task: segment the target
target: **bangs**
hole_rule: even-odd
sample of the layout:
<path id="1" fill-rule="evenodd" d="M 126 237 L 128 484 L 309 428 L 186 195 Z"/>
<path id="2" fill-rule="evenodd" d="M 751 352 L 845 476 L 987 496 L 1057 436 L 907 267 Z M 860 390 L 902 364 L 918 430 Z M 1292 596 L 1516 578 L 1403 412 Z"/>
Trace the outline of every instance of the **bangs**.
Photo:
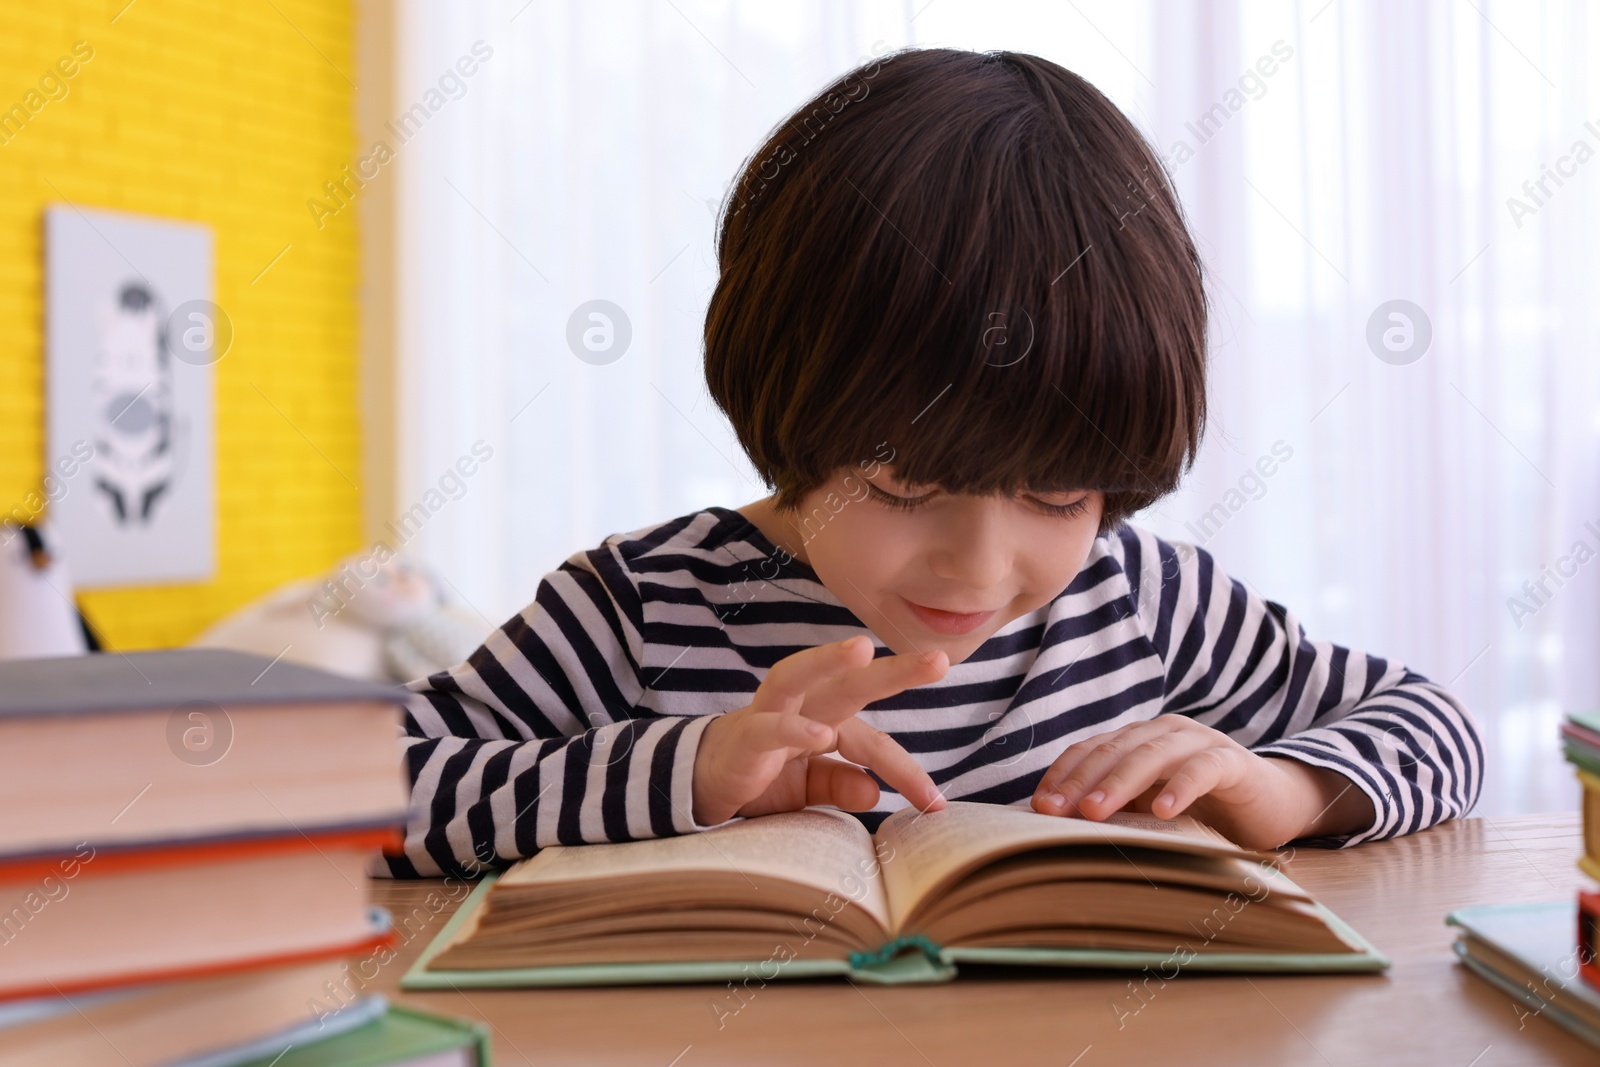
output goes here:
<path id="1" fill-rule="evenodd" d="M 788 507 L 840 469 L 877 458 L 910 483 L 970 493 L 1087 489 L 1106 492 L 1108 524 L 1172 491 L 1195 454 L 1204 418 L 1205 306 L 1199 260 L 1160 162 L 1118 110 L 1087 83 L 1054 64 L 1030 56 L 927 50 L 897 53 L 846 76 L 781 126 L 750 161 L 725 206 L 718 248 L 721 273 L 706 323 L 706 379 L 756 467 Z"/>

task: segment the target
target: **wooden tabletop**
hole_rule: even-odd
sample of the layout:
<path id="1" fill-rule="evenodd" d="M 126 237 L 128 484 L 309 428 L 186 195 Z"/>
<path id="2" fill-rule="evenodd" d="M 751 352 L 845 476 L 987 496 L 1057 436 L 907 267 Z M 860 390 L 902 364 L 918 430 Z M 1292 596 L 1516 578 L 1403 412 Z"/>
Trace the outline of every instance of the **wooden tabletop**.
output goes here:
<path id="1" fill-rule="evenodd" d="M 836 979 L 753 983 L 741 1003 L 725 986 L 658 986 L 399 994 L 397 980 L 465 896 L 460 884 L 374 880 L 374 902 L 391 908 L 406 940 L 396 959 L 382 967 L 367 986 L 427 1010 L 485 1019 L 492 1026 L 496 1065 L 638 1064 L 650 1067 L 699 1067 L 710 1064 L 948 1065 L 990 1063 L 1097 1067 L 1104 1064 L 1312 1064 L 1327 1065 L 1412 1064 L 1451 1067 L 1595 1063 L 1600 1054 L 1552 1023 L 1532 1014 L 1455 964 L 1445 914 L 1464 905 L 1570 899 L 1582 879 L 1575 862 L 1581 851 L 1577 813 L 1458 820 L 1417 835 L 1336 852 L 1300 848 L 1283 867 L 1291 877 L 1372 941 L 1394 964 L 1384 976 L 1224 976 L 1184 972 L 1166 983 L 1153 977 L 1136 998 L 1127 974 L 1079 975 L 1030 967 L 981 972 L 969 966 L 948 985 L 886 987 Z"/>

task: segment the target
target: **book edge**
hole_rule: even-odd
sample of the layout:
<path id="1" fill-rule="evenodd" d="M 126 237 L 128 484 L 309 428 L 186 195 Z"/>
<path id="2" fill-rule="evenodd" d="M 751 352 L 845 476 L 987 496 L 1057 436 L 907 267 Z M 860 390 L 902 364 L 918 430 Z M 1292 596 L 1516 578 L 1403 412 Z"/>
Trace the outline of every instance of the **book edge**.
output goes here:
<path id="1" fill-rule="evenodd" d="M 778 973 L 771 977 L 806 977 L 851 974 L 850 964 L 843 960 L 760 960 L 603 964 L 473 970 L 432 970 L 428 966 L 449 944 L 460 927 L 465 924 L 502 873 L 496 871 L 483 878 L 399 981 L 402 991 L 456 990 L 462 988 L 514 988 L 521 987 L 679 983 L 745 978 L 751 969 L 774 965 Z"/>
<path id="2" fill-rule="evenodd" d="M 81 859 L 81 876 L 99 876 L 158 867 L 195 865 L 330 847 L 340 849 L 397 850 L 403 839 L 406 812 L 402 810 L 376 820 L 212 835 L 195 838 L 170 838 L 97 845 L 92 841 L 58 850 L 36 851 L 12 855 L 0 854 L 0 885 L 55 873 L 60 862 L 78 855 L 70 849 L 86 844 L 93 849 L 90 859 Z M 95 867 L 91 860 L 103 861 Z"/>
<path id="3" fill-rule="evenodd" d="M 1290 953 L 1233 952 L 1204 955 L 1196 954 L 1181 968 L 1211 971 L 1254 971 L 1264 973 L 1377 973 L 1389 969 L 1393 962 L 1343 919 L 1277 868 L 1269 868 L 1272 877 L 1307 895 L 1315 912 L 1334 933 L 1359 951 L 1348 953 Z M 940 955 L 951 962 L 986 962 L 1073 967 L 1105 967 L 1113 970 L 1172 966 L 1176 944 L 1171 952 L 1104 949 L 1003 948 L 964 948 L 957 946 L 943 948 Z"/>
<path id="4" fill-rule="evenodd" d="M 387 999 L 382 994 L 372 994 L 361 998 L 333 1016 L 337 1020 L 330 1024 L 327 1020 L 311 1019 L 247 1041 L 211 1050 L 168 1063 L 163 1067 L 240 1067 L 274 1056 L 280 1058 L 296 1045 L 303 1046 L 329 1040 L 360 1029 L 381 1018 L 387 1006 Z"/>
<path id="5" fill-rule="evenodd" d="M 221 699 L 202 693 L 176 699 L 121 699 L 89 704 L 18 703 L 10 706 L 0 702 L 0 724 L 14 718 L 65 717 L 100 714 L 116 715 L 144 713 L 174 708 L 192 700 L 205 700 L 246 707 L 298 706 L 308 704 L 372 704 L 402 709 L 413 694 L 400 683 L 392 684 L 353 678 L 297 663 L 279 664 L 265 656 L 230 649 L 180 648 L 121 653 L 87 653 L 82 656 L 48 657 L 9 661 L 14 664 L 47 664 L 58 671 L 73 670 L 75 662 L 91 656 L 117 656 L 133 665 L 139 674 L 137 660 L 150 667 L 149 657 L 222 660 L 233 658 L 241 669 L 262 668 L 261 675 L 276 665 L 286 668 L 283 672 L 307 685 L 304 691 L 285 692 L 268 687 L 256 690 L 253 682 Z M 4 680 L 5 668 L 0 665 L 0 680 Z"/>

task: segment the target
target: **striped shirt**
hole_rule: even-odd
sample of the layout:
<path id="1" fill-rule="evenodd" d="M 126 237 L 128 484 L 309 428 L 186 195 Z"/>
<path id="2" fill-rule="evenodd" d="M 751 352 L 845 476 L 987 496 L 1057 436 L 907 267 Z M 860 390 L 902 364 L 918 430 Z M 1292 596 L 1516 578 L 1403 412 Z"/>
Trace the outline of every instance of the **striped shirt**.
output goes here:
<path id="1" fill-rule="evenodd" d="M 805 565 L 776 547 L 743 514 L 717 506 L 625 535 L 575 555 L 541 581 L 533 603 L 498 629 L 461 665 L 411 683 L 404 756 L 413 791 L 404 855 L 388 860 L 393 876 L 472 873 L 511 862 L 550 844 L 607 842 L 701 831 L 692 814 L 692 768 L 700 737 L 713 716 L 745 706 L 772 665 L 805 648 L 866 633 L 881 656 L 893 654 Z M 1483 752 L 1473 721 L 1455 696 L 1405 667 L 1306 636 L 1294 615 L 1224 575 L 1208 552 L 1124 524 L 1096 538 L 1082 570 L 1053 602 L 1004 626 L 940 681 L 875 702 L 859 715 L 900 742 L 949 799 L 1027 806 L 1042 775 L 1067 746 L 1092 735 L 1161 714 L 1186 714 L 1260 754 L 1291 758 L 1341 773 L 1372 802 L 1375 819 L 1355 833 L 1313 842 L 1340 846 L 1412 832 L 1468 812 L 1480 792 Z M 859 815 L 870 830 L 907 801 L 885 785 L 875 809 Z"/>

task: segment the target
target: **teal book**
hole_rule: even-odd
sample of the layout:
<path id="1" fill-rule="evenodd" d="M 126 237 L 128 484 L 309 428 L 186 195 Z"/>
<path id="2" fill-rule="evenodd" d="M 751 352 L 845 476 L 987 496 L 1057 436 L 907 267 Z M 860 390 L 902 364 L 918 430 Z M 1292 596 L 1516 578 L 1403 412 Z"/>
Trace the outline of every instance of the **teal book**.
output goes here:
<path id="1" fill-rule="evenodd" d="M 291 1045 L 287 1050 L 240 1062 L 237 1067 L 397 1067 L 424 1063 L 429 1067 L 491 1067 L 488 1029 L 485 1024 L 429 1014 L 404 1006 L 389 1003 L 386 1010 L 362 1025 L 321 1039 Z"/>
<path id="2" fill-rule="evenodd" d="M 1564 753 L 1568 761 L 1592 775 L 1600 775 L 1600 715 L 1593 713 L 1570 713 L 1561 727 Z"/>
<path id="3" fill-rule="evenodd" d="M 481 882 L 401 981 L 404 989 L 676 983 L 843 975 L 883 984 L 949 981 L 962 963 L 1089 968 L 1271 972 L 1375 972 L 1389 966 L 1386 957 L 1281 872 L 1277 855 L 1244 851 L 1193 819 L 1122 813 L 1105 822 L 1045 815 L 1018 807 L 952 801 L 936 813 L 903 810 L 886 818 L 874 835 L 850 814 L 826 807 L 732 821 L 702 833 L 601 845 L 553 846 Z"/>
<path id="4" fill-rule="evenodd" d="M 1589 1043 L 1600 1048 L 1600 992 L 1580 976 L 1577 906 L 1571 902 L 1468 907 L 1451 913 L 1445 921 L 1461 930 L 1453 949 L 1466 968 L 1527 1007 L 1526 1015 L 1544 1018 L 1567 1029 Z"/>

